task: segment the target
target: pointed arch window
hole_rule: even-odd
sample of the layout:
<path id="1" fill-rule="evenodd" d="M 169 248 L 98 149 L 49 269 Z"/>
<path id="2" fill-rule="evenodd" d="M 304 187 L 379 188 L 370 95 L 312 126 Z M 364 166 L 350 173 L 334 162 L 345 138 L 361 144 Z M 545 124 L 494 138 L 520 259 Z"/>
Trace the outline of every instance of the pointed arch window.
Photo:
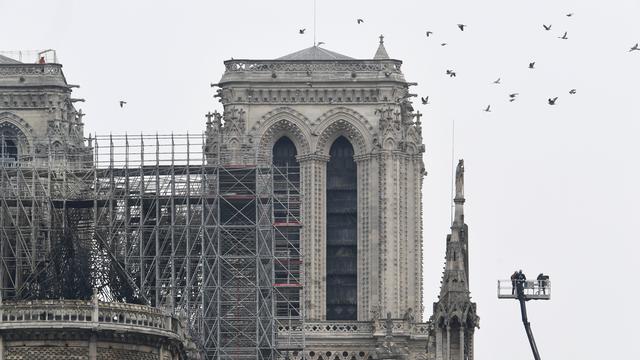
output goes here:
<path id="1" fill-rule="evenodd" d="M 357 320 L 357 173 L 353 147 L 347 139 L 341 136 L 335 140 L 330 149 L 330 159 L 327 164 L 326 211 L 326 316 L 327 320 Z"/>
<path id="2" fill-rule="evenodd" d="M 274 245 L 274 253 L 279 260 L 274 263 L 274 283 L 277 290 L 274 294 L 276 316 L 295 317 L 300 315 L 301 303 L 301 281 L 300 277 L 302 263 L 300 236 L 300 167 L 296 158 L 297 150 L 294 143 L 288 137 L 284 136 L 275 143 L 272 150 L 274 196 L 273 201 L 274 221 L 275 227 L 273 247 Z"/>
<path id="3" fill-rule="evenodd" d="M 3 166 L 14 166 L 17 162 L 19 158 L 19 141 L 17 135 L 14 131 L 8 130 L 0 131 L 0 160 Z"/>

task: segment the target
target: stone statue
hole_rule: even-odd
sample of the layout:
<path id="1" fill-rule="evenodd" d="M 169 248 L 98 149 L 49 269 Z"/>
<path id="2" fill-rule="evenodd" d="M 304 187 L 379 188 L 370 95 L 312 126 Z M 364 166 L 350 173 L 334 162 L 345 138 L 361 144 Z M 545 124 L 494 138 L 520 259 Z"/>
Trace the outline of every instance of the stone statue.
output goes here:
<path id="1" fill-rule="evenodd" d="M 410 306 L 405 312 L 404 317 L 403 315 L 403 320 L 409 323 L 410 324 L 414 324 L 415 322 L 415 317 L 413 309 Z"/>
<path id="2" fill-rule="evenodd" d="M 387 312 L 387 316 L 385 322 L 386 328 L 386 332 L 385 337 L 392 337 L 393 329 L 393 322 L 391 318 L 391 313 L 389 312 Z"/>
<path id="3" fill-rule="evenodd" d="M 456 197 L 460 198 L 464 197 L 464 160 L 460 159 L 456 169 Z"/>

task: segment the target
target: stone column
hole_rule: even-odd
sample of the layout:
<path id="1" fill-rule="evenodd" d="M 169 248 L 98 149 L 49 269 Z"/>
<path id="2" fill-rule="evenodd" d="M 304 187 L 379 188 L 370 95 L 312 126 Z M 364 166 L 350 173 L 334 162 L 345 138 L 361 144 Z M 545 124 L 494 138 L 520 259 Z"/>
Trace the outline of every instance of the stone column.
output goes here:
<path id="1" fill-rule="evenodd" d="M 97 336 L 94 332 L 90 337 L 89 342 L 89 360 L 96 360 L 97 358 Z"/>
<path id="2" fill-rule="evenodd" d="M 353 156 L 357 166 L 357 257 L 358 287 L 357 291 L 358 313 L 357 320 L 362 321 L 369 321 L 372 317 L 372 311 L 376 310 L 380 300 L 379 271 L 379 253 L 378 218 L 379 214 L 378 199 L 378 166 L 376 156 L 369 154 Z"/>
<path id="3" fill-rule="evenodd" d="M 417 319 L 422 319 L 423 313 L 423 244 L 422 193 L 423 169 L 422 154 L 412 155 L 407 159 L 407 188 L 406 192 L 407 206 L 407 232 L 408 266 L 407 270 L 408 294 L 408 306 L 413 308 Z"/>
<path id="4" fill-rule="evenodd" d="M 467 340 L 469 345 L 468 354 L 468 360 L 473 360 L 474 358 L 474 332 L 475 330 L 473 328 L 469 330 L 469 339 Z"/>
<path id="5" fill-rule="evenodd" d="M 302 224 L 301 235 L 301 248 L 303 256 L 305 274 L 304 293 L 305 318 L 311 320 L 324 320 L 326 316 L 326 197 L 326 165 L 329 159 L 329 155 L 309 154 L 298 156 L 301 172 L 301 191 L 303 195 L 301 211 Z"/>
<path id="6" fill-rule="evenodd" d="M 464 328 L 465 327 L 461 326 L 459 332 L 459 343 L 460 347 L 459 352 L 459 358 L 460 360 L 464 360 L 464 345 L 465 341 L 464 332 Z"/>
<path id="7" fill-rule="evenodd" d="M 451 347 L 450 334 L 451 334 L 449 325 L 447 323 L 446 328 L 446 342 L 445 353 L 446 351 L 445 359 L 447 360 L 451 360 L 451 351 L 450 345 Z"/>
<path id="8" fill-rule="evenodd" d="M 406 294 L 403 287 L 406 282 L 401 280 L 406 276 L 406 270 L 403 266 L 402 254 L 406 249 L 401 240 L 403 232 L 400 209 L 403 200 L 401 196 L 401 183 L 407 180 L 401 178 L 401 165 L 399 159 L 400 154 L 396 151 L 390 150 L 382 150 L 379 156 L 379 216 L 380 220 L 379 229 L 379 243 L 378 261 L 381 265 L 379 274 L 380 280 L 381 302 L 384 312 L 391 311 L 393 318 L 401 318 L 406 310 Z"/>
<path id="9" fill-rule="evenodd" d="M 443 348 L 442 330 L 441 328 L 437 328 L 435 332 L 435 347 L 434 352 L 435 350 L 435 359 L 438 360 L 443 360 Z"/>

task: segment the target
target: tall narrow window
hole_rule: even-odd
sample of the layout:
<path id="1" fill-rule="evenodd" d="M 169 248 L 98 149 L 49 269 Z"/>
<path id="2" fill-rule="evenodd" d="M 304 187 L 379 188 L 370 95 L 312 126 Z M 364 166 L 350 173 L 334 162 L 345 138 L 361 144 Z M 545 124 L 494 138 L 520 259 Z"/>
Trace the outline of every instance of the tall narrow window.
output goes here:
<path id="1" fill-rule="evenodd" d="M 6 131 L 0 133 L 0 161 L 6 166 L 10 166 L 14 164 L 18 159 L 18 148 L 16 136 L 10 132 Z"/>
<path id="2" fill-rule="evenodd" d="M 274 284 L 276 289 L 273 295 L 275 302 L 275 315 L 279 317 L 295 317 L 300 316 L 302 283 L 300 278 L 302 263 L 300 243 L 300 195 L 299 191 L 300 173 L 299 163 L 296 158 L 297 152 L 294 144 L 288 137 L 282 137 L 274 145 L 272 154 L 273 164 L 273 179 L 274 197 L 273 202 L 275 230 L 274 234 L 273 249 L 276 260 L 274 264 Z"/>
<path id="3" fill-rule="evenodd" d="M 327 320 L 357 320 L 357 178 L 356 165 L 353 158 L 354 152 L 353 147 L 345 137 L 339 137 L 333 144 L 330 150 L 330 159 L 327 165 L 327 187 L 326 191 L 327 211 L 327 222 L 326 241 L 327 247 L 326 272 L 326 316 Z"/>

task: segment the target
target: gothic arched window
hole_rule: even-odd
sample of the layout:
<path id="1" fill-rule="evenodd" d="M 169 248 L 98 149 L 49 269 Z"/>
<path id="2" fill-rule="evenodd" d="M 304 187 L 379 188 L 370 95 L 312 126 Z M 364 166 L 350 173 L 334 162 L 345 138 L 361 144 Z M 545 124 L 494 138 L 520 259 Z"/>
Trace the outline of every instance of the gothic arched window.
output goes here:
<path id="1" fill-rule="evenodd" d="M 16 133 L 10 130 L 0 131 L 0 159 L 3 165 L 13 165 L 18 161 L 19 157 L 19 141 Z"/>
<path id="2" fill-rule="evenodd" d="M 356 164 L 353 157 L 354 149 L 350 142 L 344 137 L 339 137 L 332 145 L 330 151 L 330 159 L 327 165 L 327 177 L 326 200 L 327 204 L 326 225 L 326 296 L 326 320 L 357 320 L 357 177 Z"/>
<path id="3" fill-rule="evenodd" d="M 287 137 L 282 137 L 273 145 L 273 164 L 278 167 L 293 166 L 298 167 L 299 165 L 296 159 L 297 152 L 294 143 Z"/>
<path id="4" fill-rule="evenodd" d="M 274 219 L 276 230 L 274 234 L 274 254 L 287 258 L 283 261 L 275 261 L 274 266 L 274 282 L 279 290 L 274 294 L 276 310 L 276 316 L 300 316 L 301 282 L 300 276 L 301 272 L 300 223 L 300 171 L 299 164 L 296 158 L 297 152 L 295 145 L 288 137 L 281 137 L 274 145 L 272 150 L 274 199 L 273 203 Z"/>

